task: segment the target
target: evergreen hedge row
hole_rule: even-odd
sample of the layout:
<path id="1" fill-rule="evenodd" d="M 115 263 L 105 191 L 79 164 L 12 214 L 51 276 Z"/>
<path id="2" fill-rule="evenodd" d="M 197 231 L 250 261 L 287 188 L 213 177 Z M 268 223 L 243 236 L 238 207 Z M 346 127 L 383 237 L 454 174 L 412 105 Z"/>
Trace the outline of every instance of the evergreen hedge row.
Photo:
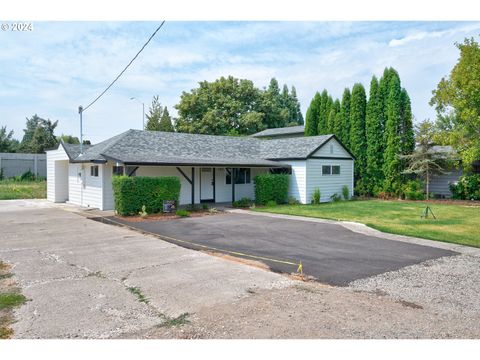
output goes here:
<path id="1" fill-rule="evenodd" d="M 261 174 L 254 177 L 255 189 L 255 200 L 257 204 L 264 205 L 270 201 L 274 201 L 278 204 L 288 203 L 289 175 L 283 174 Z"/>
<path id="2" fill-rule="evenodd" d="M 143 177 L 113 176 L 113 188 L 115 203 L 115 209 L 119 215 L 136 215 L 142 210 L 142 206 L 145 205 L 145 209 L 147 213 L 157 213 L 163 211 L 163 200 L 174 200 L 177 204 L 179 200 L 181 186 L 180 181 L 177 177 Z"/>

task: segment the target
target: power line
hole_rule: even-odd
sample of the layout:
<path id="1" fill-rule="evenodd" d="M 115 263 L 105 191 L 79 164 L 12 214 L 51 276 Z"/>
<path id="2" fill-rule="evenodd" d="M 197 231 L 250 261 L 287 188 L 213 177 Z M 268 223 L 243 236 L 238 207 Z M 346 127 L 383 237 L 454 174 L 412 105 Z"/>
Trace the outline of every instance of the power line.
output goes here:
<path id="1" fill-rule="evenodd" d="M 99 95 L 89 104 L 80 111 L 84 112 L 103 96 L 110 88 L 123 74 L 139 55 L 149 43 L 152 39 L 162 27 L 164 25 L 165 21 L 166 20 L 164 20 L 153 33 L 149 38 L 147 41 L 138 52 L 127 65 L 119 74 L 107 87 L 103 92 Z"/>

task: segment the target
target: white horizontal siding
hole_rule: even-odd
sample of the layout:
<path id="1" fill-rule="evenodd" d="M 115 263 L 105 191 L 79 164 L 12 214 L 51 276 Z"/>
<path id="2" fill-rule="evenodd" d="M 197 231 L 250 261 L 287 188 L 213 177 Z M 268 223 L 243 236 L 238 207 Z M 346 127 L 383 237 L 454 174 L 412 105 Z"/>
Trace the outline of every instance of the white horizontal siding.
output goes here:
<path id="1" fill-rule="evenodd" d="M 69 202 L 78 205 L 86 207 L 95 207 L 104 210 L 103 203 L 103 164 L 98 164 L 99 168 L 98 177 L 94 177 L 90 175 L 90 167 L 95 165 L 90 163 L 84 163 L 80 164 L 69 164 Z"/>
<path id="2" fill-rule="evenodd" d="M 55 150 L 46 151 L 47 157 L 47 200 L 54 202 L 65 202 L 68 198 L 68 183 L 67 178 L 68 174 L 68 156 L 61 145 Z"/>
<path id="3" fill-rule="evenodd" d="M 334 138 L 332 138 L 326 143 L 318 150 L 314 153 L 313 152 L 312 156 L 335 157 L 346 157 L 350 158 L 351 156 L 338 141 Z"/>
<path id="4" fill-rule="evenodd" d="M 451 197 L 450 184 L 458 181 L 462 174 L 462 169 L 454 169 L 446 174 L 440 174 L 432 176 L 429 184 L 429 192 L 435 195 L 440 195 L 444 197 Z M 425 192 L 426 190 L 426 183 L 425 186 Z"/>
<path id="5" fill-rule="evenodd" d="M 289 196 L 293 197 L 303 204 L 307 204 L 306 191 L 306 184 L 307 174 L 306 163 L 305 159 L 300 161 L 281 161 L 291 166 L 292 173 L 289 180 Z"/>
<path id="6" fill-rule="evenodd" d="M 319 159 L 308 159 L 306 162 L 307 182 L 306 191 L 306 199 L 307 203 L 311 203 L 312 196 L 314 189 L 319 188 L 321 193 L 321 202 L 330 201 L 330 197 L 334 194 L 342 195 L 342 188 L 344 185 L 348 186 L 350 197 L 353 193 L 353 160 Z M 340 165 L 340 175 L 322 175 L 322 165 Z"/>

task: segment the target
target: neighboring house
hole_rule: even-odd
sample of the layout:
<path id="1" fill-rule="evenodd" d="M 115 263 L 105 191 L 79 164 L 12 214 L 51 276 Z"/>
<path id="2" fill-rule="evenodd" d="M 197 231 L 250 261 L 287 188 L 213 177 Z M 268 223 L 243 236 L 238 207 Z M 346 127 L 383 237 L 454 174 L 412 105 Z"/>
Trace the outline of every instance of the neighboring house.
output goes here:
<path id="1" fill-rule="evenodd" d="M 463 168 L 461 164 L 459 157 L 457 165 L 450 169 L 447 169 L 445 174 L 437 174 L 432 176 L 430 180 L 429 188 L 429 192 L 433 194 L 436 198 L 449 198 L 453 195 L 450 190 L 450 184 L 456 183 L 463 174 Z M 456 158 L 454 149 L 450 146 L 434 146 L 432 149 L 433 152 L 441 154 L 443 153 L 454 160 Z M 480 161 L 476 161 L 472 163 L 473 171 L 475 173 L 480 173 Z"/>
<path id="2" fill-rule="evenodd" d="M 312 193 L 316 187 L 320 188 L 323 201 L 328 201 L 334 193 L 341 194 L 342 186 L 347 186 L 353 195 L 353 175 L 354 157 L 334 135 L 330 135 L 270 140 L 262 140 L 250 137 L 233 137 L 133 130 L 129 130 L 96 145 L 84 147 L 84 151 L 81 155 L 79 146 L 61 143 L 56 150 L 47 151 L 47 199 L 54 202 L 68 202 L 79 205 L 107 210 L 115 208 L 112 186 L 112 175 L 143 176 L 178 176 L 181 182 L 180 204 L 208 202 L 229 202 L 245 197 L 254 198 L 253 178 L 258 174 L 272 172 L 291 173 L 289 195 L 304 203 L 310 203 Z"/>
<path id="3" fill-rule="evenodd" d="M 304 133 L 305 129 L 304 125 L 295 126 L 278 128 L 273 128 L 264 130 L 254 134 L 250 136 L 252 137 L 266 139 L 276 139 L 285 138 L 300 137 L 304 137 Z"/>

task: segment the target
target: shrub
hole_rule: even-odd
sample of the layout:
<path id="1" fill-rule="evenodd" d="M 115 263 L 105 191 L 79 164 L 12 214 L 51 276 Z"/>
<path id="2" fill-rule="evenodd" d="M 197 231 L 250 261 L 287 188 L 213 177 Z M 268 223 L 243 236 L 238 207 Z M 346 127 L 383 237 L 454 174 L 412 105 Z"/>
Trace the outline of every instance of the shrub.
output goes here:
<path id="1" fill-rule="evenodd" d="M 20 181 L 35 181 L 36 177 L 29 169 L 28 171 L 24 172 L 20 177 Z"/>
<path id="2" fill-rule="evenodd" d="M 289 175 L 283 174 L 261 174 L 254 177 L 255 189 L 255 200 L 257 204 L 265 205 L 269 201 L 274 201 L 278 204 L 283 204 L 288 202 Z"/>
<path id="3" fill-rule="evenodd" d="M 417 180 L 411 180 L 402 186 L 401 193 L 401 195 L 407 200 L 424 200 L 425 198 L 423 186 L 422 182 L 421 182 Z"/>
<path id="4" fill-rule="evenodd" d="M 320 204 L 321 194 L 320 190 L 319 188 L 315 188 L 312 194 L 312 204 Z"/>
<path id="5" fill-rule="evenodd" d="M 206 203 L 202 204 L 202 209 L 204 210 L 208 210 L 209 208 L 208 204 L 204 204 Z"/>
<path id="6" fill-rule="evenodd" d="M 182 217 L 188 217 L 190 216 L 190 212 L 184 209 L 179 209 L 176 211 L 176 215 Z"/>
<path id="7" fill-rule="evenodd" d="M 474 174 L 470 175 L 462 175 L 457 183 L 450 184 L 450 189 L 452 193 L 452 197 L 455 199 L 472 200 L 480 200 L 480 174 Z"/>
<path id="8" fill-rule="evenodd" d="M 273 207 L 277 206 L 277 205 L 276 201 L 272 200 L 269 200 L 266 204 L 267 207 Z"/>
<path id="9" fill-rule="evenodd" d="M 234 207 L 241 208 L 245 208 L 249 207 L 252 203 L 253 202 L 250 198 L 246 197 L 244 197 L 239 200 L 233 202 L 232 205 Z"/>
<path id="10" fill-rule="evenodd" d="M 3 168 L 0 168 L 0 180 L 3 180 L 4 178 Z"/>
<path id="11" fill-rule="evenodd" d="M 348 186 L 344 185 L 343 187 L 342 185 L 342 193 L 344 200 L 349 200 L 350 198 L 349 190 Z"/>
<path id="12" fill-rule="evenodd" d="M 176 177 L 140 177 L 116 176 L 112 179 L 115 204 L 115 209 L 119 215 L 135 215 L 139 213 L 144 205 L 146 213 L 157 213 L 163 211 L 163 200 L 173 200 L 178 203 L 180 192 L 180 180 Z"/>
<path id="13" fill-rule="evenodd" d="M 288 204 L 291 205 L 297 205 L 301 203 L 294 197 L 290 196 L 289 196 L 288 200 Z"/>
<path id="14" fill-rule="evenodd" d="M 341 196 L 335 193 L 330 196 L 330 200 L 333 202 L 336 202 L 341 201 Z"/>

